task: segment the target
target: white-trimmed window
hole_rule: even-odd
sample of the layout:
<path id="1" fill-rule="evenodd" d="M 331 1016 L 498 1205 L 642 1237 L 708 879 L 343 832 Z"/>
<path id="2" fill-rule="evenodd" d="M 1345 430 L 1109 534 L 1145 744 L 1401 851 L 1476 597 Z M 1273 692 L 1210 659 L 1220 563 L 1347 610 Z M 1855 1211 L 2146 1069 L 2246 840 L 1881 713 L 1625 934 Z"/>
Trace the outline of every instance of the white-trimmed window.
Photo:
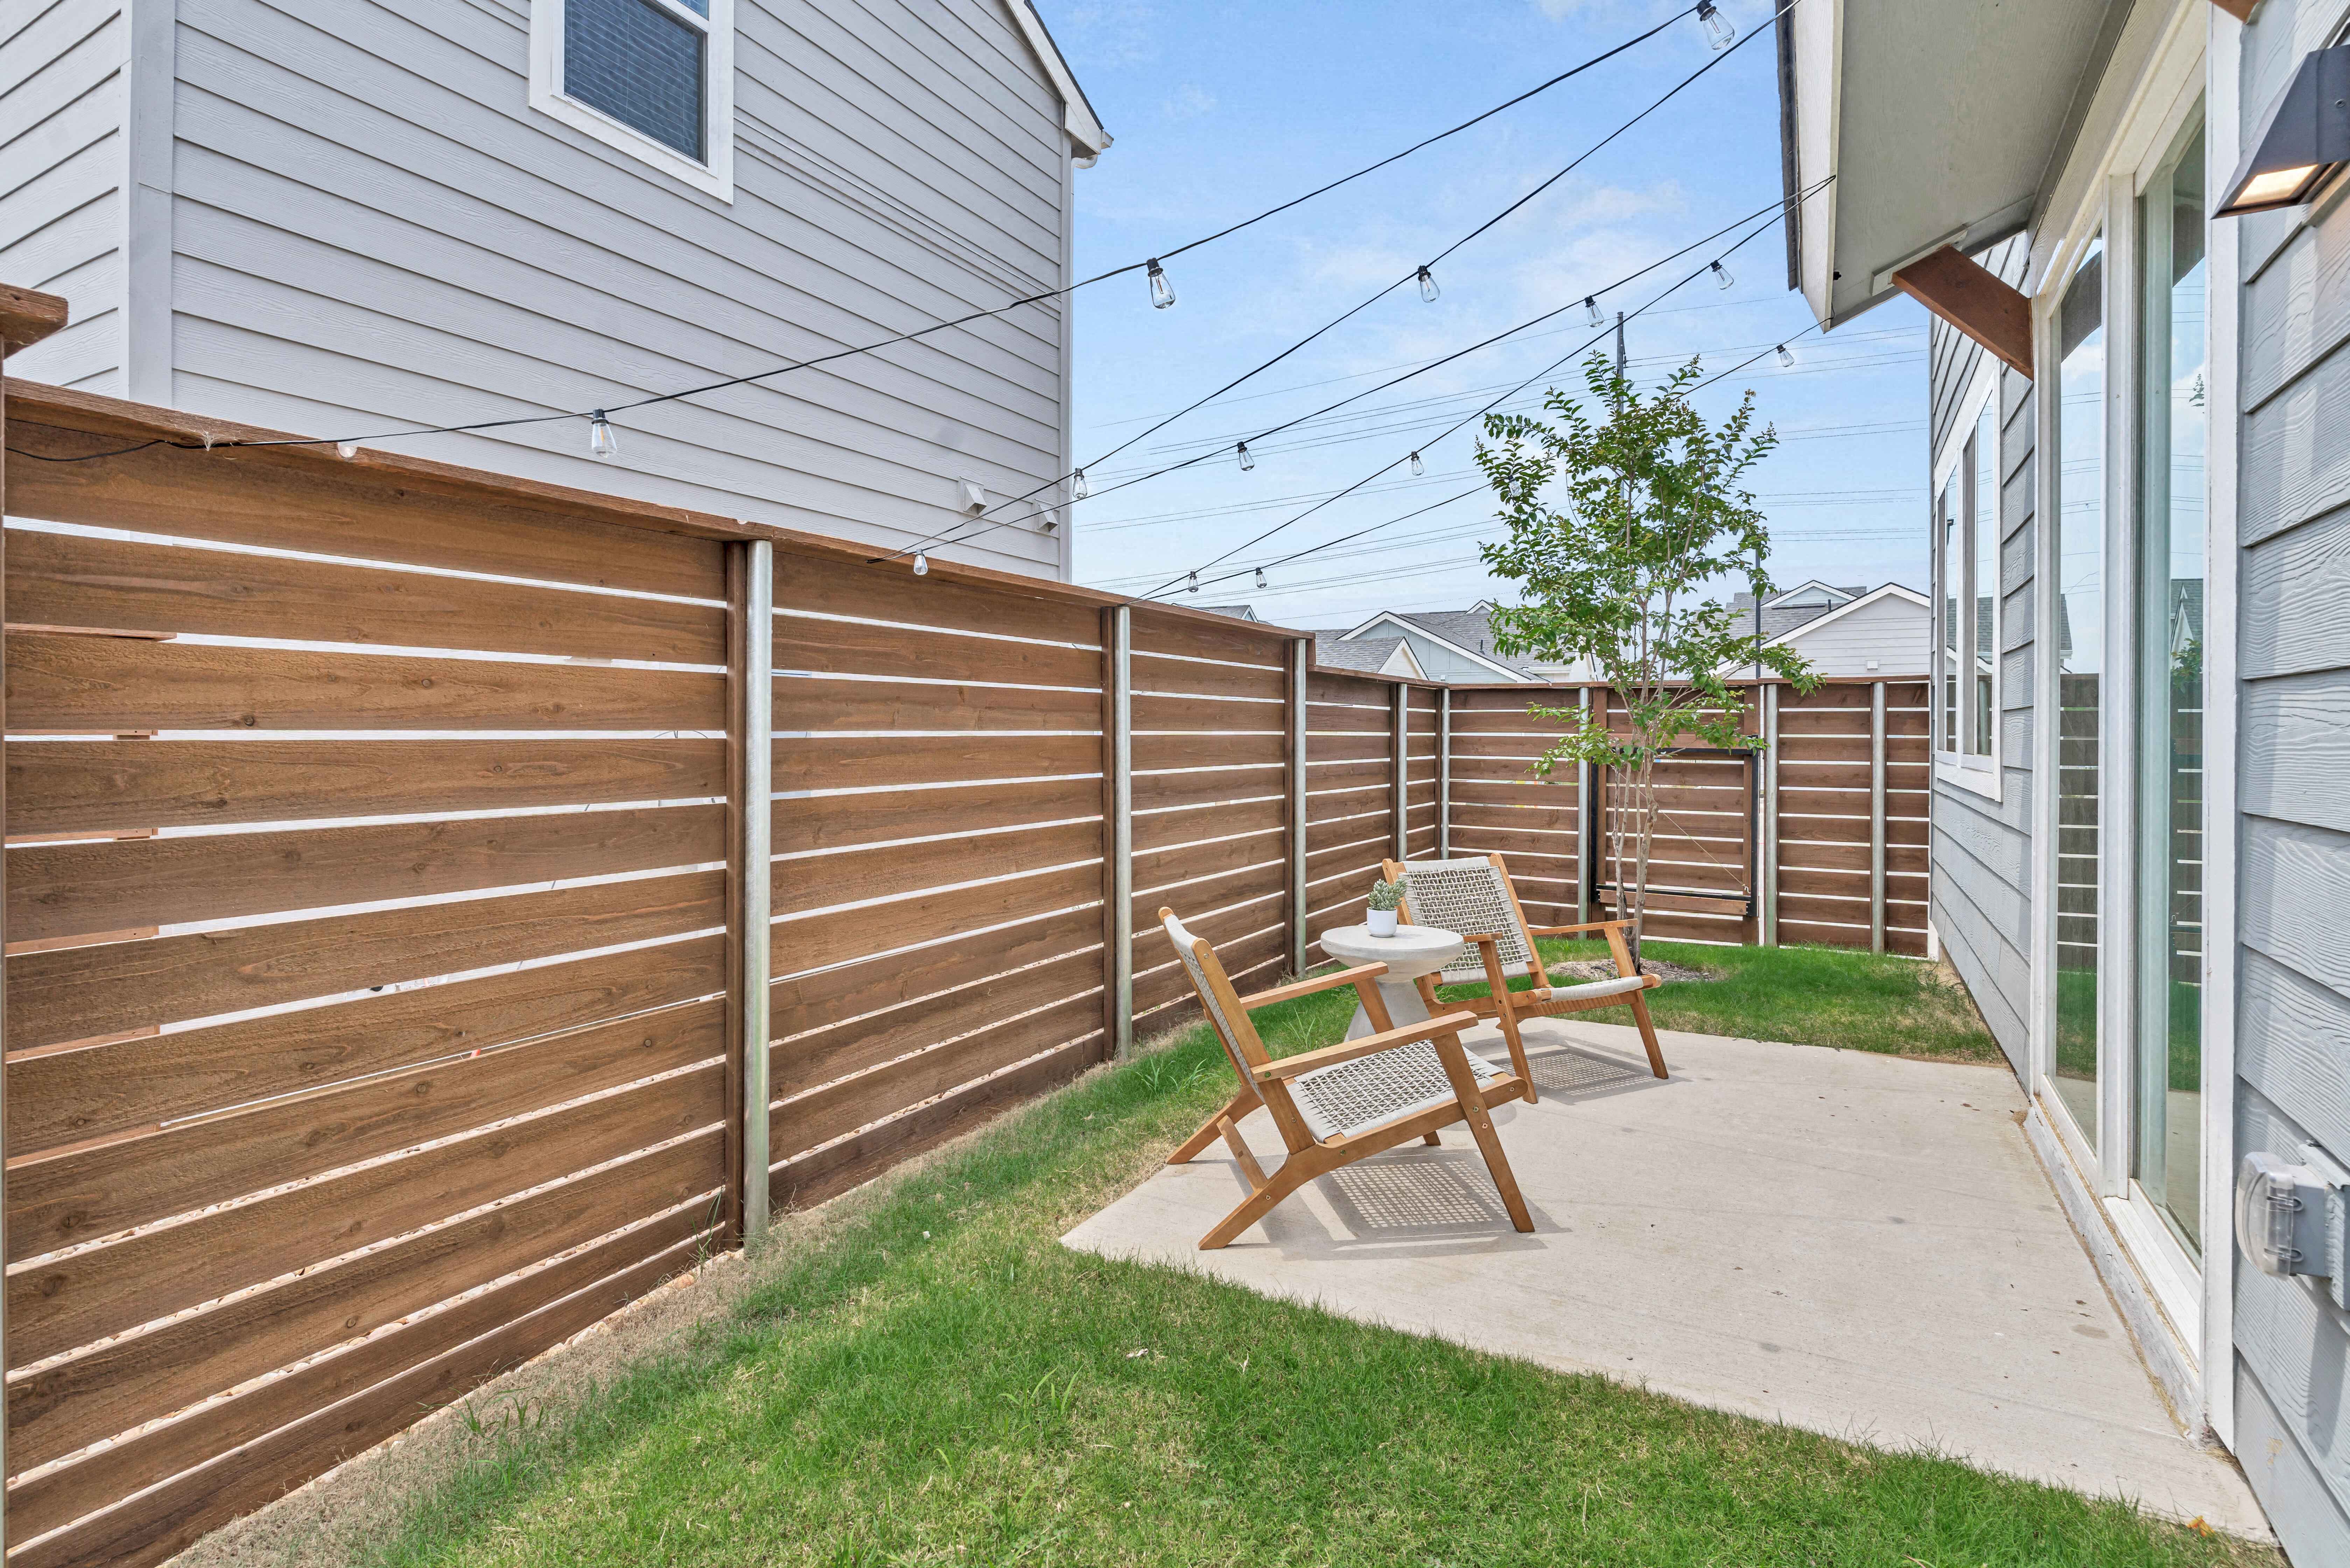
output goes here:
<path id="1" fill-rule="evenodd" d="M 1966 401 L 1970 415 L 1955 426 L 1935 464 L 1934 565 L 1937 605 L 1934 737 L 1939 774 L 1995 796 L 1999 794 L 2001 504 L 1997 366 L 1986 363 Z"/>
<path id="2" fill-rule="evenodd" d="M 531 44 L 531 106 L 698 189 L 732 201 L 733 0 L 533 0 Z"/>

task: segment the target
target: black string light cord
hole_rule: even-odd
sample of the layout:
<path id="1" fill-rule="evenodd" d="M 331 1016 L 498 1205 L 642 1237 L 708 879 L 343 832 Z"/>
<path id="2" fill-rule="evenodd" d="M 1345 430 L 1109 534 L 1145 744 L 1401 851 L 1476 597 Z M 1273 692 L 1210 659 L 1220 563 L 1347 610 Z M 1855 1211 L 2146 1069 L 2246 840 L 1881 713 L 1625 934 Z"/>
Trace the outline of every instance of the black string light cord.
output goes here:
<path id="1" fill-rule="evenodd" d="M 1540 325 L 1577 307 L 1585 302 L 1583 298 L 1577 298 L 1433 360 L 1315 410 L 1255 432 L 1243 441 L 1225 444 L 1140 473 L 1098 491 L 1095 494 L 1106 495 L 1222 456 L 1251 442 L 1258 442 L 1305 422 L 1321 418 L 1337 410 L 1378 393 Z M 1586 296 L 1595 298 L 1596 294 L 1612 292 L 1627 286 L 1648 273 L 1691 253 L 1766 213 L 1777 214 L 1792 203 L 1783 197 L 1763 205 L 1704 236 L 1650 262 Z M 972 533 L 957 534 L 950 530 L 941 531 L 891 553 L 873 557 L 866 564 L 877 565 L 910 556 L 919 556 L 941 545 L 970 544 L 1001 528 L 1025 522 L 1041 509 L 1032 508 L 1029 513 L 1001 518 Z M 1798 204 L 1833 180 L 1834 176 L 1829 176 L 1794 199 Z M 1721 254 L 1725 257 L 1753 236 L 1750 235 Z M 1321 504 L 1326 505 L 1348 492 L 1343 491 L 1326 499 Z M 1017 497 L 1001 504 L 997 507 L 1008 506 L 1029 497 Z M 1446 431 L 1423 446 L 1450 434 L 1457 425 Z M 981 519 L 974 517 L 955 526 L 966 526 Z M 1571 358 L 1588 344 L 1580 347 L 1565 358 Z M 1513 395 L 1524 383 L 1503 397 Z M 1767 223 L 1758 233 L 1767 232 Z M 1368 482 L 1367 478 L 1348 490 Z M 1771 222 L 1779 221 L 1774 214 Z"/>
<path id="2" fill-rule="evenodd" d="M 1183 573 L 1179 573 L 1141 597 L 1151 599 L 1290 526 L 1367 484 L 1409 460 L 1408 456 L 1397 458 L 1253 537 Z M 1707 273 L 1783 220 L 1786 212 L 1826 186 L 1832 175 L 1789 202 L 1773 202 L 1773 215 L 1704 265 L 1683 276 L 1624 317 L 1627 321 Z M 1413 449 L 1421 452 L 1451 435 L 1571 361 L 1616 330 L 1610 326 Z"/>
<path id="3" fill-rule="evenodd" d="M 1548 191 L 1579 166 L 1654 113 L 1762 32 L 1758 26 L 1711 57 L 1706 63 L 1671 86 L 1667 91 L 1519 197 L 1440 251 L 1427 262 L 1385 286 L 1300 339 L 1211 391 L 1160 419 L 1132 437 L 1066 473 L 1059 474 L 1025 493 L 990 505 L 970 519 L 960 519 L 898 550 L 867 562 L 875 565 L 919 555 L 941 545 L 965 544 L 996 529 L 998 523 L 972 535 L 961 533 L 992 513 L 1025 503 L 1107 462 L 1280 363 L 1402 286 L 1431 275 L 1433 266 L 1471 243 Z M 1611 52 L 1619 53 L 1696 11 L 1694 5 Z M 1174 464 L 1088 494 L 1100 494 L 1155 477 L 1187 464 Z M 1234 450 L 1229 442 L 1189 461 L 1199 462 Z M 1010 521 L 1025 522 L 1036 516 L 1045 507 L 1033 506 Z M 1617 283 L 1586 296 L 1586 304 L 1622 285 Z M 1776 16 L 1793 8 L 1799 0 L 1785 0 Z M 1602 55 L 1575 69 L 1579 71 L 1609 57 Z M 1548 314 L 1553 317 L 1573 307 L 1571 304 Z M 1373 393 L 1395 383 L 1388 382 L 1369 389 Z M 1267 431 L 1249 439 L 1260 441 Z M 1513 332 L 1534 323 L 1525 323 Z"/>
<path id="4" fill-rule="evenodd" d="M 914 341 L 931 335 L 1058 298 L 1097 283 L 1146 269 L 1240 232 L 1369 175 L 1534 98 L 1655 37 L 1700 9 L 1694 3 L 1646 30 L 1480 113 L 1324 184 L 1224 227 L 1142 260 L 1115 267 L 1057 288 L 1027 295 L 989 309 L 975 311 L 879 340 L 691 388 L 586 410 L 338 437 L 188 442 L 159 438 L 109 451 L 63 458 L 10 448 L 12 453 L 42 462 L 76 462 L 125 455 L 156 446 L 208 451 L 222 447 L 347 446 L 412 436 L 472 432 L 571 420 L 597 421 L 613 414 L 723 390 Z"/>

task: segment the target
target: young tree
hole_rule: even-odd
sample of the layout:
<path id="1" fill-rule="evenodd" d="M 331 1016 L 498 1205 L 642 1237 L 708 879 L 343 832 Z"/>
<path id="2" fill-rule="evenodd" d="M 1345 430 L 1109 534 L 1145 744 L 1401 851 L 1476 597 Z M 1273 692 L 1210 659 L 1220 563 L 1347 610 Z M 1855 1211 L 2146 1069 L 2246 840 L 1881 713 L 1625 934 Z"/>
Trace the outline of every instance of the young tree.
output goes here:
<path id="1" fill-rule="evenodd" d="M 1608 863 L 1637 959 L 1659 807 L 1654 772 L 1660 754 L 1680 746 L 1760 750 L 1763 738 L 1742 731 L 1746 702 L 1721 671 L 1760 665 L 1809 691 L 1819 679 L 1792 649 L 1767 646 L 1718 601 L 1701 597 L 1704 584 L 1733 575 L 1752 578 L 1757 594 L 1767 594 L 1768 525 L 1739 482 L 1777 442 L 1772 428 L 1754 432 L 1752 392 L 1721 427 L 1711 427 L 1687 401 L 1700 371 L 1695 359 L 1647 395 L 1596 354 L 1584 367 L 1595 414 L 1555 389 L 1544 401 L 1548 417 L 1490 415 L 1476 456 L 1494 489 L 1510 537 L 1481 548 L 1490 571 L 1521 585 L 1522 604 L 1492 612 L 1498 649 L 1562 663 L 1586 662 L 1615 701 L 1588 709 L 1531 708 L 1531 713 L 1568 726 L 1534 766 L 1544 778 L 1561 762 L 1590 763 L 1617 804 L 1604 817 Z"/>

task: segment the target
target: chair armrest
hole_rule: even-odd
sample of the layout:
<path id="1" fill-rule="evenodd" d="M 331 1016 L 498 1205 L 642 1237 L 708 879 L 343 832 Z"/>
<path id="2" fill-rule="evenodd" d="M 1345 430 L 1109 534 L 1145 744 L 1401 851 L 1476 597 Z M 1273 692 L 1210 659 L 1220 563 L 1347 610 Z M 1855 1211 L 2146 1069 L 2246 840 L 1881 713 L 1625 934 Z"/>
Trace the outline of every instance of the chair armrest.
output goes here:
<path id="1" fill-rule="evenodd" d="M 1294 981 L 1240 998 L 1243 1009 L 1252 1010 L 1383 975 L 1387 972 L 1387 964 L 1376 962 Z"/>
<path id="2" fill-rule="evenodd" d="M 1266 1063 L 1253 1069 L 1259 1082 L 1287 1079 L 1321 1068 L 1443 1034 L 1454 1034 L 1477 1023 L 1476 1015 L 1466 1012 L 1447 1013 L 1424 1021 Z"/>
<path id="3" fill-rule="evenodd" d="M 1618 919 L 1555 926 L 1530 925 L 1528 929 L 1534 936 L 1557 936 L 1586 931 L 1604 930 L 1611 928 L 1628 929 L 1632 922 Z"/>

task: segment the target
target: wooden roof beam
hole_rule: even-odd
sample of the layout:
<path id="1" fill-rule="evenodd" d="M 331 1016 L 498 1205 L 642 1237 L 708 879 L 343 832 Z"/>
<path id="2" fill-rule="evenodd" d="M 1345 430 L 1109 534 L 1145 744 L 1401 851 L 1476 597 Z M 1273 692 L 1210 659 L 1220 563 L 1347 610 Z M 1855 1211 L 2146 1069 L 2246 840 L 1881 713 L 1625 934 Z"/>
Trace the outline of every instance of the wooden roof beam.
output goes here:
<path id="1" fill-rule="evenodd" d="M 1893 274 L 1892 283 L 1941 319 L 2023 375 L 2033 374 L 2031 306 L 2027 296 L 1947 244 Z"/>
<path id="2" fill-rule="evenodd" d="M 2249 25 L 2260 0 L 2213 0 L 2213 4 L 2243 24 Z"/>
<path id="3" fill-rule="evenodd" d="M 63 328 L 68 319 L 68 304 L 62 297 L 0 283 L 0 354 L 14 354 Z"/>

